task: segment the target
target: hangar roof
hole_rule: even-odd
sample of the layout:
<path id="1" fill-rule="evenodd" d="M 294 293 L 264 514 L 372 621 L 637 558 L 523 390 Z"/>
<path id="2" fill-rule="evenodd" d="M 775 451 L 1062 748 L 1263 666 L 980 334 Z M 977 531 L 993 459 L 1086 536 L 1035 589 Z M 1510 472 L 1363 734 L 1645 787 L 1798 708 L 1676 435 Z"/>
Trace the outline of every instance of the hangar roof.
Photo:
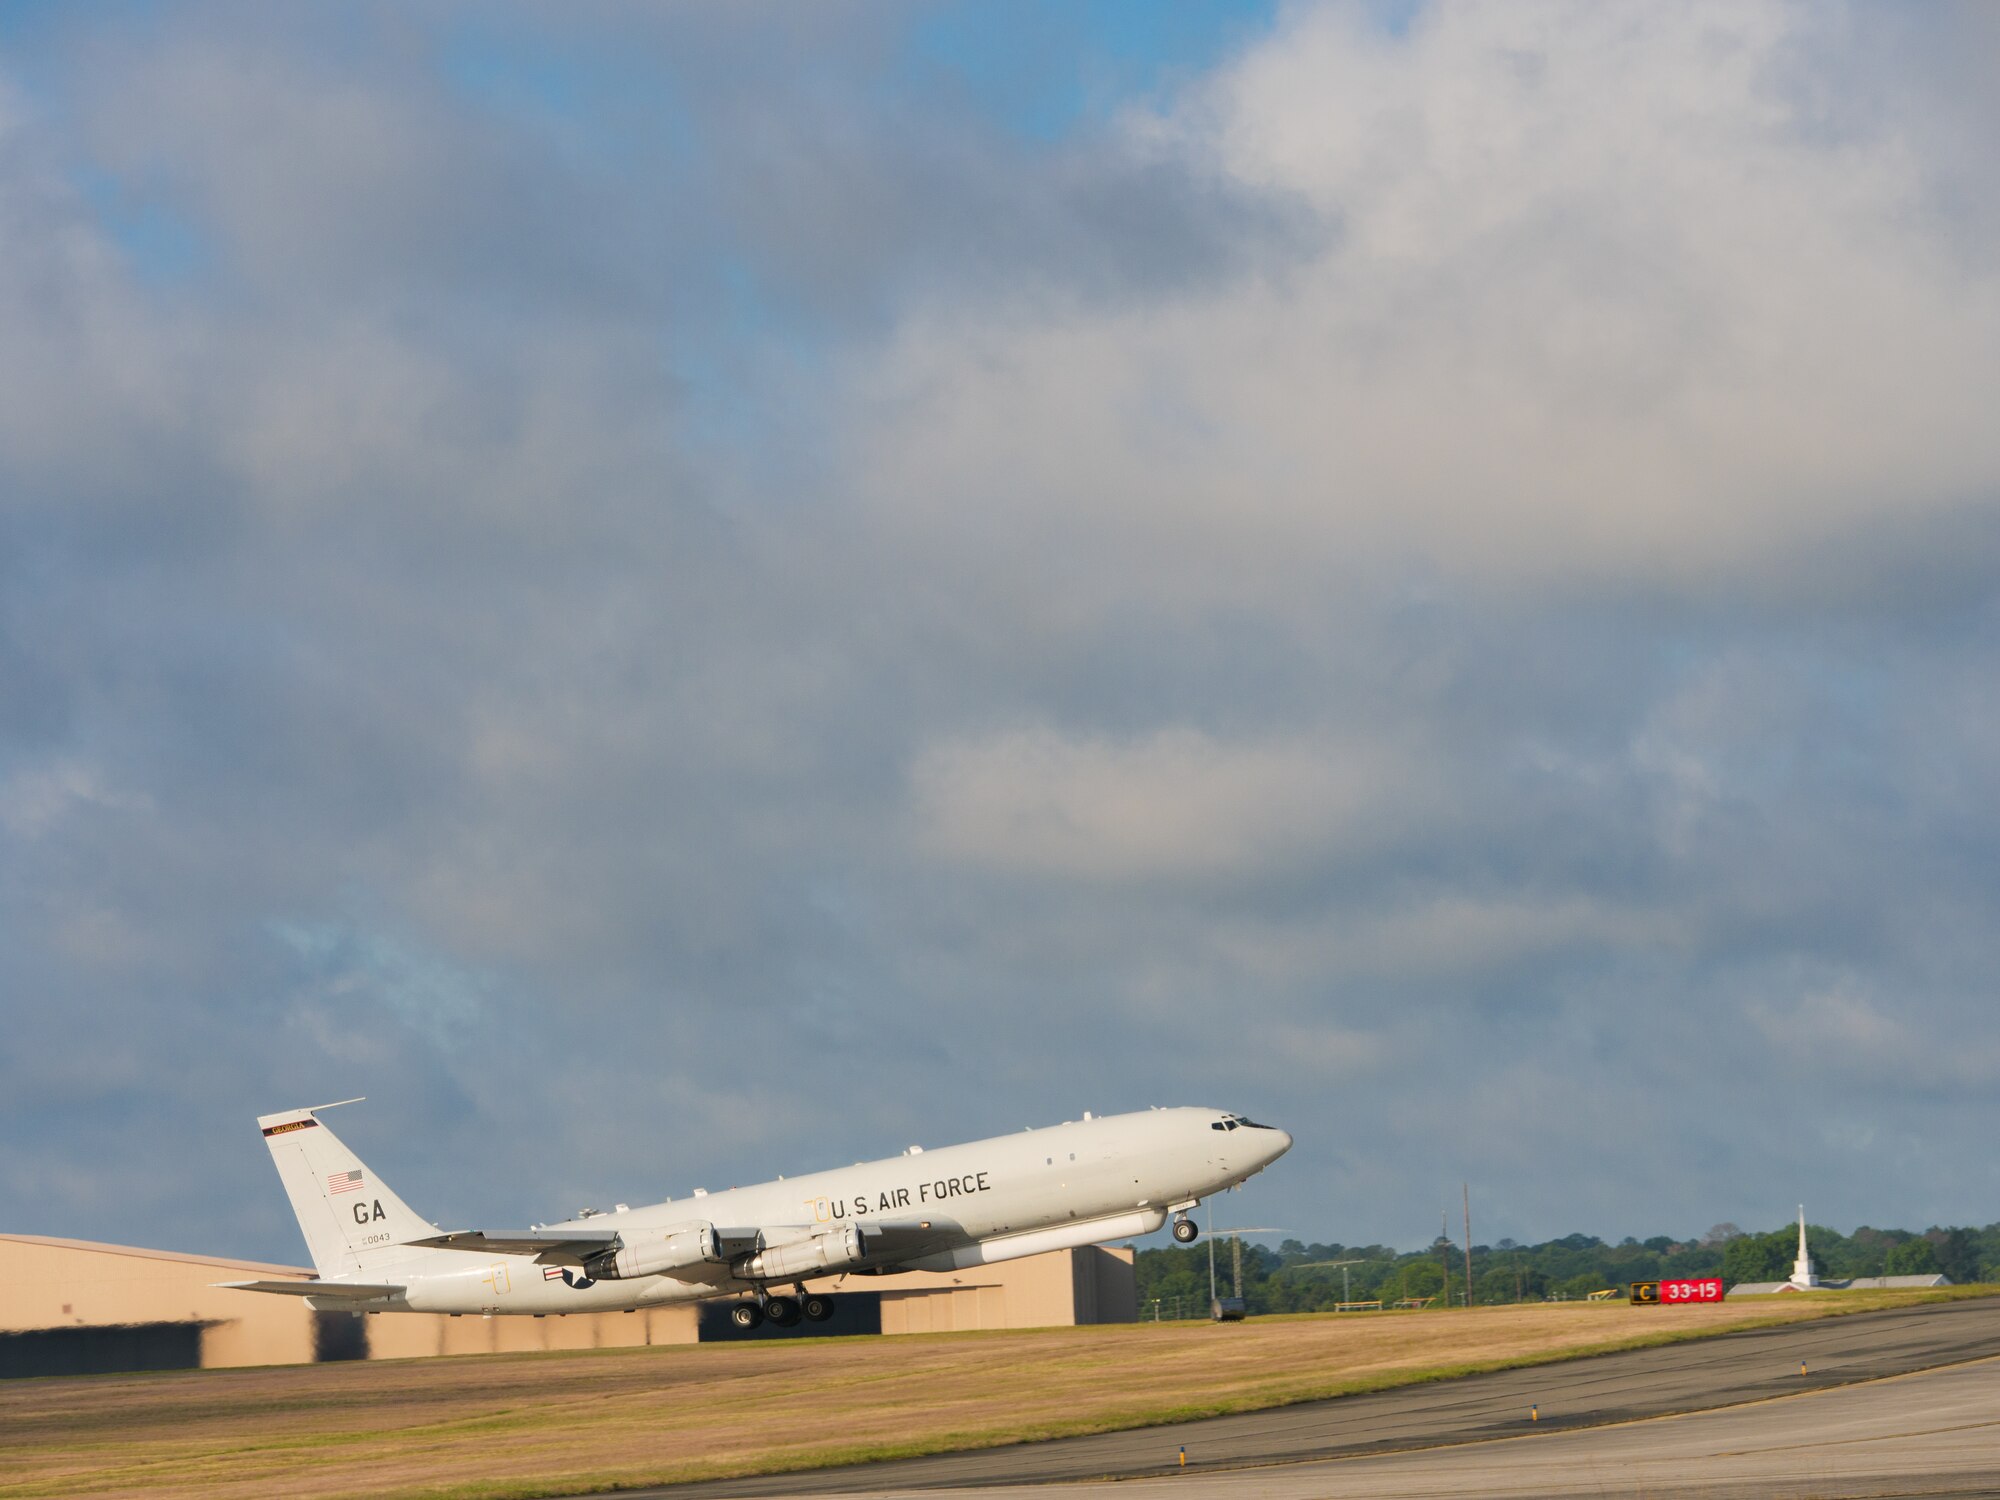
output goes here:
<path id="1" fill-rule="evenodd" d="M 1812 1290 L 1838 1291 L 1843 1290 L 1916 1288 L 1929 1288 L 1954 1285 L 1950 1278 L 1940 1273 L 1855 1278 L 1850 1280 L 1820 1280 Z M 1805 1290 L 1790 1280 L 1753 1283 L 1739 1283 L 1728 1288 L 1727 1296 L 1774 1295 Z"/>
<path id="2" fill-rule="evenodd" d="M 0 1233 L 0 1244 L 24 1244 L 82 1252 L 168 1261 L 227 1269 L 252 1271 L 268 1275 L 308 1277 L 315 1274 L 308 1268 L 161 1250 L 149 1248 L 35 1235 Z"/>

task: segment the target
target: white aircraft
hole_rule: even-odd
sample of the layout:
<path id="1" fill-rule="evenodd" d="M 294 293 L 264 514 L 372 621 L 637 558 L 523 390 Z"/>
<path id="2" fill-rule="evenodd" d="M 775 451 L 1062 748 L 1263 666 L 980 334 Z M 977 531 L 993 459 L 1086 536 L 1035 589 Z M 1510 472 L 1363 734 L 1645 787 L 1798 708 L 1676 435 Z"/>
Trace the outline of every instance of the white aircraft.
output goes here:
<path id="1" fill-rule="evenodd" d="M 1082 1120 L 928 1152 L 918 1146 L 887 1160 L 616 1212 L 584 1211 L 572 1220 L 517 1231 L 442 1231 L 417 1215 L 317 1118 L 324 1105 L 260 1117 L 261 1126 L 311 1253 L 318 1279 L 220 1283 L 234 1289 L 304 1296 L 315 1309 L 540 1315 L 629 1309 L 727 1296 L 739 1296 L 729 1315 L 743 1329 L 831 1317 L 832 1297 L 805 1289 L 807 1278 L 957 1269 L 1147 1234 L 1174 1217 L 1174 1239 L 1187 1244 L 1199 1233 L 1188 1213 L 1203 1197 L 1242 1183 L 1291 1148 L 1291 1135 L 1234 1114 L 1198 1108 L 1173 1108 Z"/>

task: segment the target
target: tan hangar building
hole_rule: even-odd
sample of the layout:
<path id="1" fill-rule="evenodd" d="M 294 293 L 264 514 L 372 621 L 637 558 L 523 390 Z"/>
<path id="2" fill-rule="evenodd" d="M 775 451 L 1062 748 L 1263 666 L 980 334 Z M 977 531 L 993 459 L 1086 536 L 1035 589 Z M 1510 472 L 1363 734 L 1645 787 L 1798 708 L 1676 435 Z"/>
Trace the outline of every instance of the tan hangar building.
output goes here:
<path id="1" fill-rule="evenodd" d="M 303 1268 L 40 1236 L 0 1234 L 0 1378 L 42 1375 L 694 1343 L 750 1338 L 935 1332 L 1129 1322 L 1137 1317 L 1132 1248 L 1085 1247 L 955 1272 L 836 1278 L 807 1284 L 836 1296 L 836 1315 L 826 1323 L 740 1332 L 726 1318 L 726 1300 L 633 1311 L 534 1316 L 314 1312 L 299 1298 L 219 1289 L 214 1281 L 311 1277 Z"/>

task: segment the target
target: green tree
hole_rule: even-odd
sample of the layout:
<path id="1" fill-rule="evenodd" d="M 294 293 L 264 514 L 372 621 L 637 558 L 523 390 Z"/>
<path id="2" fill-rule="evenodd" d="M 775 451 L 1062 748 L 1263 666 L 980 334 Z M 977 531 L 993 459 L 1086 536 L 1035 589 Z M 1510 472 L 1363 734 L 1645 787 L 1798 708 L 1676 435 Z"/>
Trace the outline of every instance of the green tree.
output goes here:
<path id="1" fill-rule="evenodd" d="M 1531 1246 L 1508 1240 L 1472 1249 L 1472 1276 L 1478 1304 L 1493 1305 L 1544 1298 L 1557 1289 L 1570 1296 L 1658 1277 L 1720 1276 L 1732 1283 L 1780 1281 L 1790 1273 L 1797 1242 L 1794 1224 L 1752 1235 L 1724 1223 L 1694 1241 L 1626 1236 L 1617 1243 L 1579 1232 Z M 1404 1297 L 1436 1297 L 1441 1289 L 1441 1257 L 1450 1256 L 1454 1305 L 1463 1298 L 1461 1249 L 1440 1241 L 1408 1252 L 1382 1245 L 1349 1245 L 1287 1239 L 1277 1251 L 1245 1245 L 1244 1291 L 1252 1312 L 1327 1312 L 1342 1300 L 1343 1270 L 1322 1262 L 1351 1261 L 1345 1272 L 1352 1300 L 1393 1302 Z M 2000 1222 L 1982 1228 L 1933 1228 L 1925 1234 L 1863 1226 L 1847 1237 L 1823 1226 L 1808 1226 L 1816 1268 L 1827 1279 L 1943 1271 L 1957 1281 L 2000 1280 Z M 1208 1246 L 1140 1249 L 1134 1262 L 1142 1317 L 1151 1317 L 1156 1297 L 1165 1316 L 1203 1317 L 1208 1308 Z M 1230 1248 L 1226 1239 L 1215 1247 L 1224 1291 L 1230 1282 Z"/>
<path id="2" fill-rule="evenodd" d="M 1886 1274 L 1886 1261 L 1889 1250 L 1900 1241 L 1896 1234 L 1864 1225 L 1858 1227 L 1849 1241 L 1850 1253 L 1846 1263 L 1839 1268 L 1838 1274 L 1848 1277 L 1871 1277 Z"/>
<path id="3" fill-rule="evenodd" d="M 1886 1259 L 1887 1275 L 1918 1275 L 1935 1273 L 1940 1269 L 1936 1248 L 1928 1238 L 1918 1237 L 1897 1245 L 1889 1250 Z"/>
<path id="4" fill-rule="evenodd" d="M 1765 1282 L 1785 1279 L 1789 1274 L 1795 1246 L 1795 1236 L 1789 1239 L 1783 1230 L 1765 1234 L 1740 1234 L 1726 1241 L 1723 1249 L 1722 1276 L 1730 1284 Z"/>
<path id="5" fill-rule="evenodd" d="M 1974 1233 L 1971 1229 L 1955 1227 L 1941 1231 L 1932 1229 L 1925 1239 L 1935 1247 L 1937 1268 L 1959 1285 L 1978 1281 L 1980 1274 L 1980 1260 L 1979 1247 Z"/>
<path id="6" fill-rule="evenodd" d="M 1443 1288 L 1443 1274 L 1436 1260 L 1425 1258 L 1408 1261 L 1400 1267 L 1398 1296 L 1415 1298 L 1434 1297 L 1440 1294 Z"/>
<path id="7" fill-rule="evenodd" d="M 1476 1276 L 1477 1302 L 1481 1305 L 1498 1305 L 1524 1301 L 1539 1301 L 1545 1296 L 1546 1279 L 1531 1267 L 1517 1266 L 1511 1256 L 1492 1265 Z"/>

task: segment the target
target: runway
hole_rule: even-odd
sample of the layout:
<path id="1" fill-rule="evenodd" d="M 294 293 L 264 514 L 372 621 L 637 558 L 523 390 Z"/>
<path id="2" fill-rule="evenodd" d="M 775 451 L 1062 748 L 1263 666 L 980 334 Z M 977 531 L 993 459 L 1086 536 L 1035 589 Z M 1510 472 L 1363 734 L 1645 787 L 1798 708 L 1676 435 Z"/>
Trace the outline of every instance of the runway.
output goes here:
<path id="1" fill-rule="evenodd" d="M 878 1496 L 1004 1486 L 1024 1500 L 1042 1488 L 1072 1499 L 1110 1491 L 1089 1481 L 1116 1479 L 1118 1496 L 1134 1500 L 1163 1486 L 1253 1500 L 1326 1495 L 1558 1494 L 1661 1497 L 1959 1495 L 2000 1493 L 2000 1323 L 2000 1298 L 1830 1319 L 1182 1425 L 857 1467 L 635 1492 L 666 1500 L 842 1494 Z"/>
<path id="2" fill-rule="evenodd" d="M 1143 1500 L 1190 1492 L 1223 1500 L 1430 1500 L 1434 1497 L 1643 1497 L 1647 1500 L 1829 1500 L 1869 1496 L 1990 1496 L 2000 1489 L 2000 1361 L 1986 1361 L 1698 1414 L 1494 1440 L 1402 1453 L 1141 1480 L 1006 1488 L 1009 1500 Z M 934 1500 L 951 1491 L 902 1491 Z"/>

